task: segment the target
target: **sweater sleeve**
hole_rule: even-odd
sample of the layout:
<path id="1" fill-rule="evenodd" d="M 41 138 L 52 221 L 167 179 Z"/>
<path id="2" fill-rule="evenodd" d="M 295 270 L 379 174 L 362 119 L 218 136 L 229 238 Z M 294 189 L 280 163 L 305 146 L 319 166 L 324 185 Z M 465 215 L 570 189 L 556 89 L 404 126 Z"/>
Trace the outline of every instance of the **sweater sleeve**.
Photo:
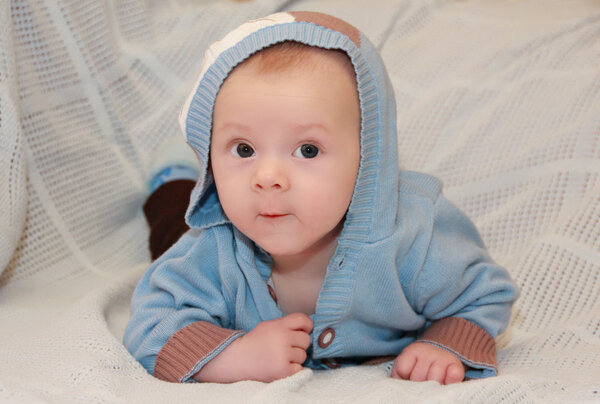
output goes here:
<path id="1" fill-rule="evenodd" d="M 436 321 L 429 326 L 417 341 L 428 343 L 448 351 L 458 357 L 464 364 L 468 366 L 467 377 L 482 377 L 493 376 L 497 374 L 496 352 L 494 339 L 484 330 L 471 322 L 460 317 L 450 317 Z"/>
<path id="2" fill-rule="evenodd" d="M 163 380 L 183 382 L 189 381 L 206 363 L 217 355 L 233 341 L 245 332 L 233 330 L 234 319 L 231 310 L 232 305 L 227 303 L 227 296 L 231 295 L 226 289 L 236 283 L 233 278 L 225 285 L 218 270 L 218 254 L 214 254 L 218 247 L 209 230 L 202 232 L 193 230 L 185 234 L 148 269 L 136 287 L 132 299 L 130 320 L 125 331 L 124 343 L 127 348 L 148 372 Z"/>
<path id="3" fill-rule="evenodd" d="M 428 325 L 420 339 L 426 342 L 434 344 L 455 354 L 469 367 L 466 376 L 470 378 L 478 378 L 496 375 L 495 343 L 494 339 L 508 327 L 512 304 L 518 296 L 518 292 L 507 271 L 492 261 L 474 224 L 440 193 L 434 205 L 430 245 L 423 266 L 416 276 L 411 298 L 416 311 L 422 313 Z"/>
<path id="4" fill-rule="evenodd" d="M 190 379 L 208 362 L 216 356 L 232 341 L 244 333 L 243 332 L 222 328 L 211 323 L 203 321 L 198 321 L 187 326 L 173 334 L 158 353 L 154 369 L 154 376 L 162 380 L 173 382 L 182 382 Z"/>

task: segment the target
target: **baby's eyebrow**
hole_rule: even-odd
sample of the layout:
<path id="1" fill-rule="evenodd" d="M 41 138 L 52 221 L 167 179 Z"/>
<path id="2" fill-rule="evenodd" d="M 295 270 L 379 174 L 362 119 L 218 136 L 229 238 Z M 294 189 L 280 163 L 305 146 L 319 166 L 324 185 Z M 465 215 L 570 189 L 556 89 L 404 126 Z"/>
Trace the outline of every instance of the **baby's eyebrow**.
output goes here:
<path id="1" fill-rule="evenodd" d="M 303 133 L 315 129 L 325 132 L 329 132 L 327 127 L 324 124 L 315 122 L 316 123 L 293 123 L 292 127 L 295 132 L 299 133 Z M 242 123 L 234 122 L 226 122 L 221 124 L 215 125 L 215 128 L 221 130 L 234 130 L 242 132 L 251 132 L 251 126 Z"/>
<path id="2" fill-rule="evenodd" d="M 231 129 L 244 132 L 248 132 L 252 129 L 249 126 L 241 123 L 233 122 L 225 122 L 225 123 L 217 125 L 215 125 L 216 128 L 220 130 L 224 130 Z"/>
<path id="3" fill-rule="evenodd" d="M 321 123 L 309 123 L 305 124 L 296 124 L 295 126 L 297 131 L 300 132 L 305 132 L 309 131 L 313 129 L 317 129 L 326 132 L 328 132 L 328 128 L 324 125 Z"/>

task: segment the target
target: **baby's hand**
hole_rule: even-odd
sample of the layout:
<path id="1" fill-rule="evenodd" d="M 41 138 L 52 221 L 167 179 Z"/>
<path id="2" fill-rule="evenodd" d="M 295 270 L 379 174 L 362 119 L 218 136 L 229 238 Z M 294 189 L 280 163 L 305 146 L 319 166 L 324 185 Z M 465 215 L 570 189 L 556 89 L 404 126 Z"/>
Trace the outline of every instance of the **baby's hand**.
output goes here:
<path id="1" fill-rule="evenodd" d="M 218 355 L 204 366 L 193 378 L 198 381 L 227 383 L 244 380 L 252 380 L 268 382 L 292 375 L 300 371 L 307 356 L 306 350 L 310 343 L 310 333 L 313 327 L 312 320 L 304 313 L 294 313 L 278 319 L 261 322 L 250 332 L 234 341 Z"/>
<path id="2" fill-rule="evenodd" d="M 463 381 L 465 376 L 465 367 L 457 357 L 449 352 L 430 344 L 421 342 L 414 342 L 405 348 L 400 355 L 396 358 L 392 372 L 392 378 L 399 378 L 414 381 L 436 381 L 441 384 L 449 384 Z"/>

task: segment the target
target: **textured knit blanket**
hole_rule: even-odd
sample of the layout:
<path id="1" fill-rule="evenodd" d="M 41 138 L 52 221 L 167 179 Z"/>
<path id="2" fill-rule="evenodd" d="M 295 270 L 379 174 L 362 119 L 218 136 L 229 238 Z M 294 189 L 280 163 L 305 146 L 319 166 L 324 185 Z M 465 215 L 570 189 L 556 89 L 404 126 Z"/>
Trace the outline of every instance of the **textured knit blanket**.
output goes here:
<path id="1" fill-rule="evenodd" d="M 112 403 L 193 402 L 370 402 L 503 403 L 600 402 L 600 4 L 595 0 L 448 0 L 286 1 L 280 0 L 128 1 L 5 0 L 0 2 L 0 402 Z M 379 48 L 392 79 L 397 97 L 399 149 L 402 168 L 430 173 L 445 181 L 445 194 L 475 221 L 494 259 L 506 267 L 522 290 L 508 331 L 498 339 L 499 376 L 443 387 L 434 382 L 418 383 L 389 379 L 389 364 L 324 371 L 305 370 L 289 378 L 270 383 L 246 382 L 231 384 L 171 384 L 154 379 L 133 359 L 121 343 L 133 288 L 148 264 L 147 227 L 141 211 L 153 152 L 167 137 L 180 136 L 177 120 L 179 110 L 196 77 L 204 48 L 242 22 L 280 10 L 315 10 L 337 15 L 363 30 Z"/>

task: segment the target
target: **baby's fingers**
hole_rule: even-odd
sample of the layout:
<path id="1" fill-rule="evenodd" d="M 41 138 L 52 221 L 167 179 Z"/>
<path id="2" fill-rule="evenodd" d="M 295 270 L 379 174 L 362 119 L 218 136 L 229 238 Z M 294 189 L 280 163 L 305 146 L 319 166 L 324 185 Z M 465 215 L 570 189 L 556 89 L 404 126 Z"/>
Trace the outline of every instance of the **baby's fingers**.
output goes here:
<path id="1" fill-rule="evenodd" d="M 408 353 L 403 353 L 396 358 L 392 372 L 392 377 L 407 380 L 409 379 L 417 360 L 416 356 Z"/>
<path id="2" fill-rule="evenodd" d="M 289 328 L 293 330 L 303 331 L 307 333 L 311 332 L 313 328 L 313 323 L 309 316 L 303 313 L 293 313 L 281 318 Z"/>
<path id="3" fill-rule="evenodd" d="M 307 356 L 307 354 L 305 350 L 298 348 L 292 348 L 292 350 L 290 354 L 290 362 L 294 364 L 299 364 L 301 365 L 306 360 Z"/>
<path id="4" fill-rule="evenodd" d="M 460 382 L 464 379 L 465 373 L 465 367 L 456 356 L 444 350 L 431 345 L 420 343 L 415 343 L 408 346 L 397 358 L 392 371 L 392 377 L 415 381 L 435 381 L 441 384 L 448 384 Z"/>
<path id="5" fill-rule="evenodd" d="M 435 381 L 440 384 L 444 384 L 447 377 L 447 370 L 449 367 L 445 364 L 437 362 L 433 362 L 429 368 L 427 376 L 427 380 L 431 381 Z"/>
<path id="6" fill-rule="evenodd" d="M 445 375 L 444 384 L 458 383 L 464 380 L 465 376 L 465 366 L 461 364 L 450 364 L 447 369 Z"/>
<path id="7" fill-rule="evenodd" d="M 291 363 L 290 366 L 291 371 L 290 375 L 293 375 L 297 373 L 302 370 L 303 370 L 303 366 L 301 364 L 297 363 Z"/>
<path id="8" fill-rule="evenodd" d="M 416 362 L 408 379 L 412 381 L 420 382 L 428 380 L 427 378 L 429 370 L 432 364 L 432 362 L 428 360 L 424 360 L 423 358 L 417 358 Z"/>
<path id="9" fill-rule="evenodd" d="M 291 346 L 294 347 L 300 348 L 304 350 L 305 350 L 309 347 L 311 340 L 310 335 L 307 333 L 303 331 L 292 331 L 291 338 Z"/>

